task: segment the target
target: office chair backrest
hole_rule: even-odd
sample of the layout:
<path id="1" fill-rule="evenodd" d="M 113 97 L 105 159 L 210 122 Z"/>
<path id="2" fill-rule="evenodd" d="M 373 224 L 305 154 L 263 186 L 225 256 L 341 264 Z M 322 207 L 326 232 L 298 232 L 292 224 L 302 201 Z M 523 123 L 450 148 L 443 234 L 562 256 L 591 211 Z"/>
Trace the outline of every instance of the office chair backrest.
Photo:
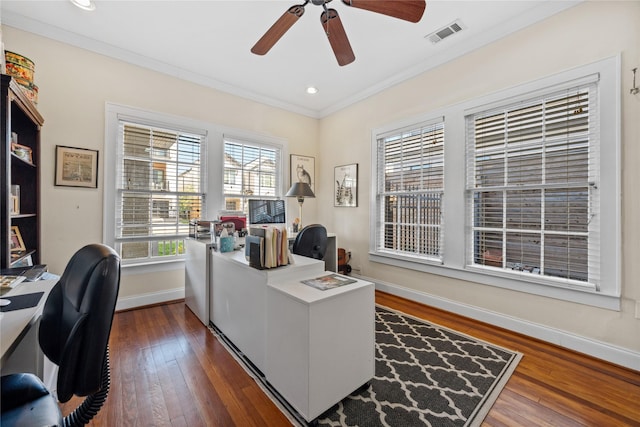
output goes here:
<path id="1" fill-rule="evenodd" d="M 52 290 L 45 304 L 39 330 L 39 343 L 45 355 L 59 367 L 57 386 L 58 401 L 66 403 L 73 395 L 84 396 L 95 392 L 101 388 L 101 376 L 119 289 L 120 275 L 120 258 L 114 250 L 105 245 L 91 244 L 79 249 L 69 261 L 59 281 Z"/>
<path id="2" fill-rule="evenodd" d="M 292 252 L 295 254 L 322 260 L 323 259 L 327 249 L 327 232 L 325 227 L 319 224 L 313 224 L 305 227 L 298 233 L 293 245 Z"/>

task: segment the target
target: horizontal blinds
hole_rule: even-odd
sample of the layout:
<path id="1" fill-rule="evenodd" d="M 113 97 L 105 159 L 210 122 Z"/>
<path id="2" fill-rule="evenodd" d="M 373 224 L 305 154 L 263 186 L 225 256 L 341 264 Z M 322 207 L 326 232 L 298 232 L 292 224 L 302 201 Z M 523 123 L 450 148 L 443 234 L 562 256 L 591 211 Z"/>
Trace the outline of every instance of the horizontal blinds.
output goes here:
<path id="1" fill-rule="evenodd" d="M 201 164 L 202 152 L 204 145 L 204 135 L 194 134 L 153 127 L 121 121 L 120 128 L 122 143 L 119 151 L 117 183 L 118 200 L 116 204 L 116 240 L 123 242 L 123 255 L 136 258 L 160 255 L 148 242 L 166 240 L 167 238 L 188 235 L 190 218 L 201 218 L 204 198 Z"/>
<path id="2" fill-rule="evenodd" d="M 247 206 L 246 201 L 250 198 L 275 198 L 280 197 L 281 179 L 281 150 L 277 147 L 252 143 L 225 137 L 224 142 L 224 185 L 223 189 L 227 209 L 247 212 Z"/>
<path id="3" fill-rule="evenodd" d="M 442 220 L 442 198 L 444 190 L 444 122 L 438 122 L 388 134 L 378 139 L 378 187 L 377 201 L 378 221 L 380 233 L 376 243 L 378 250 L 395 253 L 441 260 L 443 235 Z"/>
<path id="4" fill-rule="evenodd" d="M 468 258 L 475 264 L 540 275 L 595 285 L 599 280 L 598 260 L 599 254 L 597 175 L 599 157 L 597 93 L 596 83 L 557 92 L 538 98 L 477 113 L 467 117 L 467 164 L 468 216 L 472 223 L 473 235 Z"/>

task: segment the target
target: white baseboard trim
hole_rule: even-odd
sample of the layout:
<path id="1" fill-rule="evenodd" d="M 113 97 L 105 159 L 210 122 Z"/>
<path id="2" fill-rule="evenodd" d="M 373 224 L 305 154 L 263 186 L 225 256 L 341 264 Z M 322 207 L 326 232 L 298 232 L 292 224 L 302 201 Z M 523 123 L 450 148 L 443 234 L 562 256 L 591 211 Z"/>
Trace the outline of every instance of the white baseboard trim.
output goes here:
<path id="1" fill-rule="evenodd" d="M 116 304 L 116 311 L 121 310 L 126 310 L 144 306 L 166 302 L 180 299 L 184 299 L 185 296 L 184 287 L 181 287 L 163 291 L 137 295 L 130 297 L 119 298 Z"/>
<path id="2" fill-rule="evenodd" d="M 356 277 L 375 283 L 375 289 L 467 317 L 516 332 L 585 354 L 622 366 L 635 370 L 640 371 L 640 353 L 627 349 L 581 336 L 565 331 L 495 312 L 411 289 L 362 276 Z"/>

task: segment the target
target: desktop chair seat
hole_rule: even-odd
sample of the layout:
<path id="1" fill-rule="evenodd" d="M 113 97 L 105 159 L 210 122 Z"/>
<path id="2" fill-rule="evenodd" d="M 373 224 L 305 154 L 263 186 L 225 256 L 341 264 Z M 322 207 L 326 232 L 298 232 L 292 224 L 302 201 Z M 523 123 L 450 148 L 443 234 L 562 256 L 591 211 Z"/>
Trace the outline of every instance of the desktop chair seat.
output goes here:
<path id="1" fill-rule="evenodd" d="M 63 419 L 59 406 L 55 398 L 36 375 L 25 373 L 19 373 L 3 376 L 1 379 L 2 401 L 0 402 L 2 414 L 2 425 L 43 426 L 57 426 L 61 424 Z"/>

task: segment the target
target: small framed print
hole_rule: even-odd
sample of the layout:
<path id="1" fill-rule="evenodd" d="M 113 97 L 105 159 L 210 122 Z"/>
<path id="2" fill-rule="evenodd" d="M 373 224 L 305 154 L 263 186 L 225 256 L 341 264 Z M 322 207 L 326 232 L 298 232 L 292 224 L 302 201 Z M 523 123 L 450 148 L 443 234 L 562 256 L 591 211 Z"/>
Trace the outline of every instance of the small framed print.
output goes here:
<path id="1" fill-rule="evenodd" d="M 291 154 L 290 157 L 290 170 L 291 176 L 290 187 L 296 182 L 303 182 L 308 183 L 314 193 L 315 193 L 315 161 L 314 157 Z"/>
<path id="2" fill-rule="evenodd" d="M 61 146 L 56 146 L 55 186 L 63 186 L 97 188 L 98 168 L 98 151 L 94 150 Z"/>
<path id="3" fill-rule="evenodd" d="M 20 232 L 18 226 L 12 226 L 11 229 L 10 242 L 10 246 L 11 252 L 25 252 L 26 248 L 24 243 Z"/>
<path id="4" fill-rule="evenodd" d="M 11 142 L 11 151 L 15 156 L 28 163 L 33 165 L 33 158 L 32 149 L 26 146 Z"/>
<path id="5" fill-rule="evenodd" d="M 335 195 L 334 204 L 335 207 L 357 207 L 358 168 L 358 164 L 351 164 L 347 165 L 334 167 L 334 197 Z"/>

